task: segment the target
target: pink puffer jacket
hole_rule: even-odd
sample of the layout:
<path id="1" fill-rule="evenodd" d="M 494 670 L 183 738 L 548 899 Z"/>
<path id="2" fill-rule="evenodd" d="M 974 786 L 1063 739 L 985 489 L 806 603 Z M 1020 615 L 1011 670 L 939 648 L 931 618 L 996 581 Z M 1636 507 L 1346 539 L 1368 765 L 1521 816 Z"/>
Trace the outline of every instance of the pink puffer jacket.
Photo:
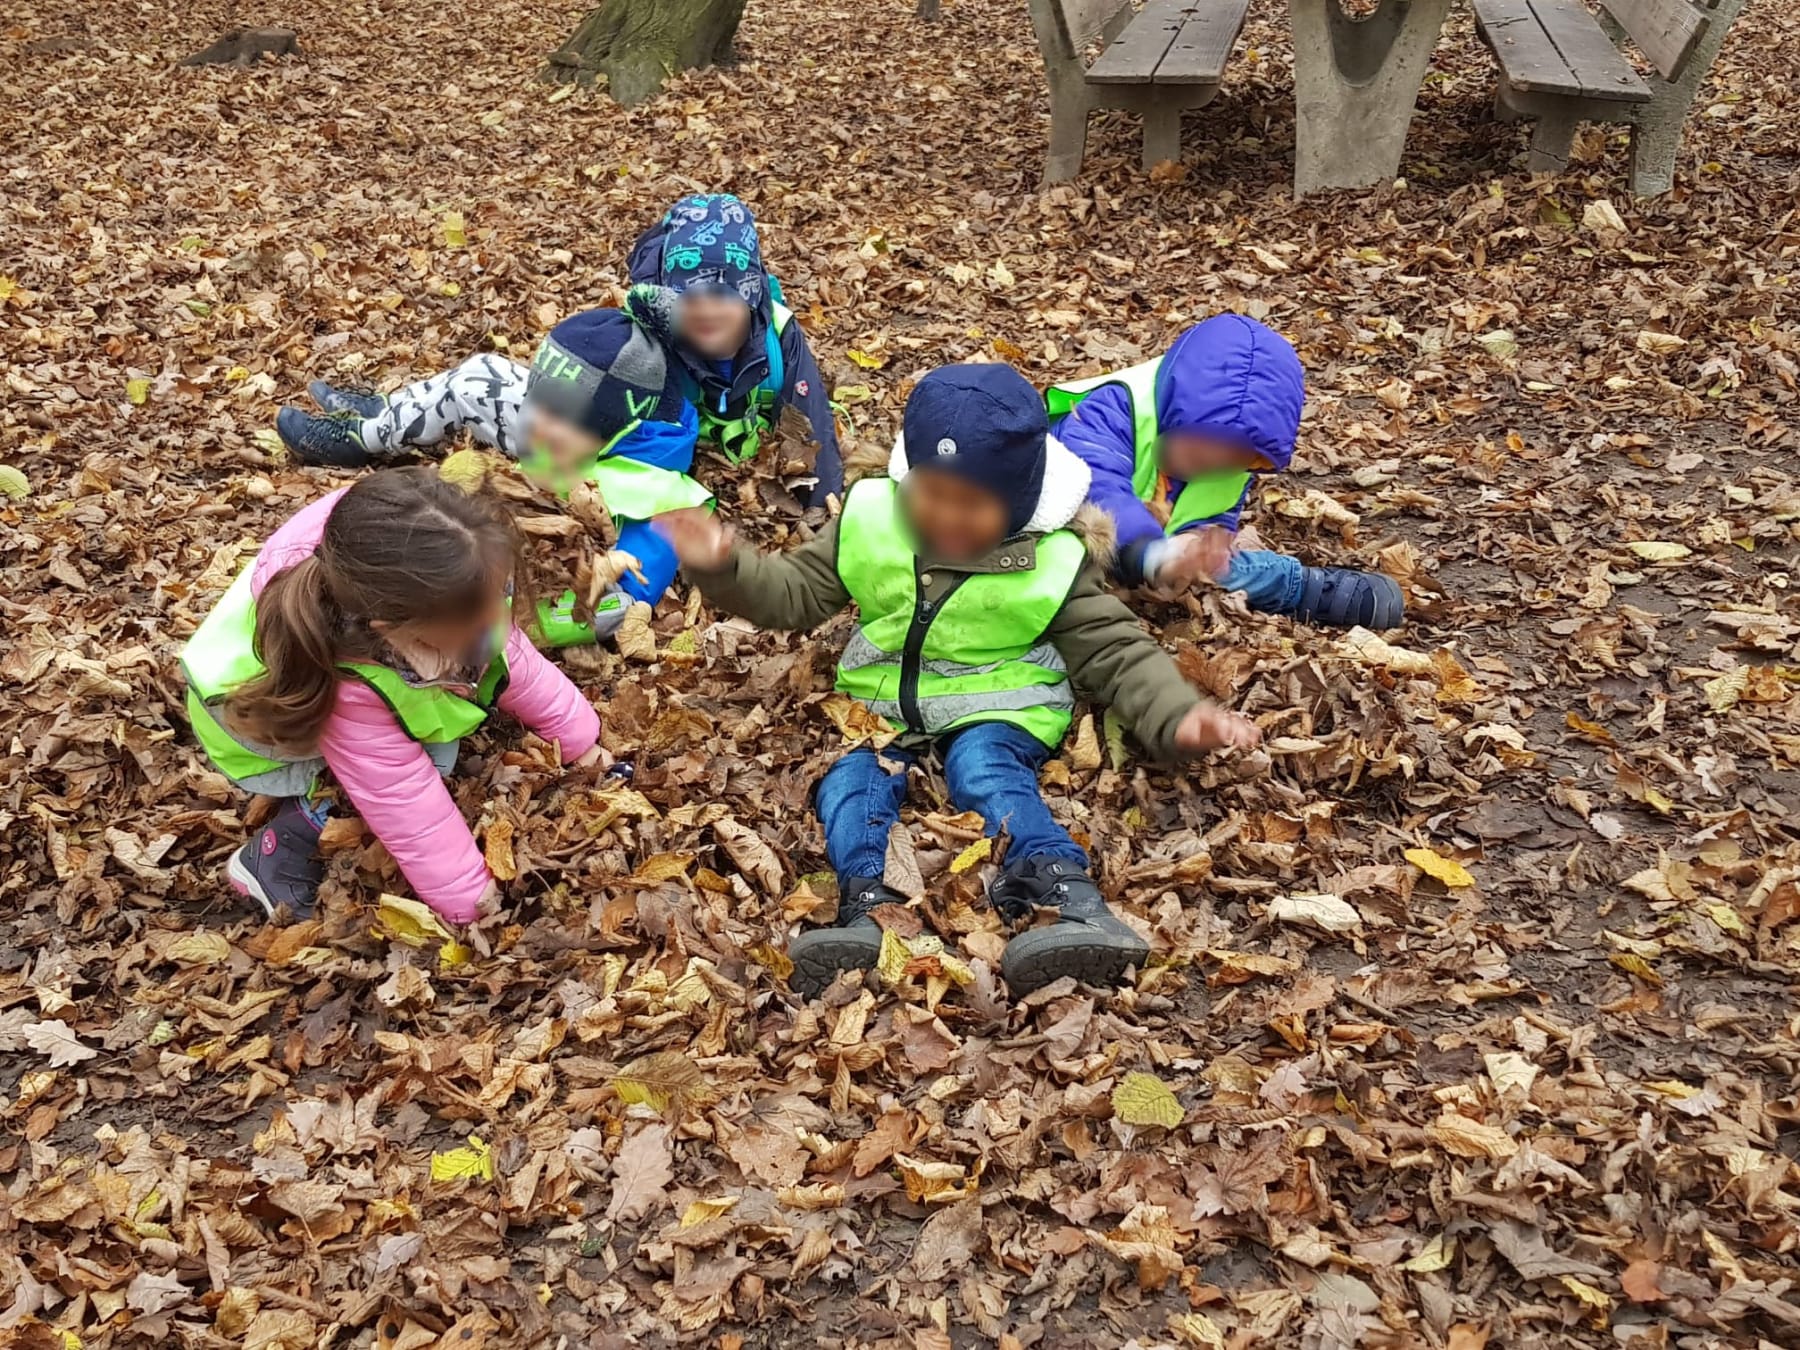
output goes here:
<path id="1" fill-rule="evenodd" d="M 450 922 L 465 923 L 475 918 L 477 903 L 492 878 L 471 833 L 425 749 L 409 737 L 377 692 L 357 679 L 347 678 L 339 682 L 336 705 L 320 739 L 320 754 L 368 826 L 394 858 L 419 898 Z M 542 738 L 559 743 L 564 763 L 578 759 L 598 742 L 599 716 L 574 685 L 515 626 L 506 645 L 509 680 L 498 706 Z M 258 595 L 270 579 L 314 551 L 341 490 L 301 510 L 269 539 L 254 562 L 251 586 Z"/>

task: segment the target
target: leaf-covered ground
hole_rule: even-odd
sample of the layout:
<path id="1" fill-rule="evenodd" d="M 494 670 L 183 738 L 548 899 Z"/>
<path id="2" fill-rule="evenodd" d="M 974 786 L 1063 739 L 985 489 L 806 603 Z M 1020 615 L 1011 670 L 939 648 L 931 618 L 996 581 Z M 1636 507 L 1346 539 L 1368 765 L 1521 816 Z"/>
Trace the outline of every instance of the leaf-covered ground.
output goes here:
<path id="1" fill-rule="evenodd" d="M 1280 7 L 1259 0 L 1221 101 L 1191 121 L 1187 165 L 1143 178 L 1131 119 L 1098 118 L 1083 180 L 1038 192 L 1047 102 L 1023 4 L 967 0 L 927 27 L 903 4 L 752 5 L 739 69 L 694 75 L 635 113 L 533 81 L 575 15 L 525 3 L 226 6 L 41 0 L 1 18 L 0 461 L 30 482 L 0 513 L 0 1182 L 0 1339 L 22 1346 L 1070 1346 L 1800 1345 L 1800 1041 L 1800 659 L 1795 583 L 1797 24 L 1787 6 L 1752 5 L 1698 102 L 1675 196 L 1630 203 L 1621 144 L 1590 129 L 1569 178 L 1536 184 L 1518 172 L 1524 131 L 1490 122 L 1491 69 L 1460 12 L 1442 43 L 1397 187 L 1291 203 L 1292 93 Z M 765 636 L 672 601 L 645 652 L 575 659 L 635 785 L 566 780 L 508 732 L 472 744 L 456 790 L 510 884 L 510 923 L 491 958 L 408 945 L 391 863 L 341 822 L 323 917 L 283 929 L 250 923 L 220 878 L 252 808 L 198 757 L 181 719 L 176 649 L 261 537 L 335 479 L 284 465 L 256 435 L 315 375 L 388 384 L 494 345 L 522 355 L 557 315 L 617 297 L 627 243 L 676 194 L 733 188 L 757 206 L 771 258 L 864 437 L 888 438 L 910 378 L 939 361 L 1003 355 L 1041 381 L 1139 359 L 1199 315 L 1234 306 L 1268 318 L 1301 346 L 1313 395 L 1298 469 L 1263 493 L 1259 529 L 1312 559 L 1381 564 L 1407 581 L 1415 620 L 1385 648 L 1246 615 L 1219 595 L 1153 615 L 1193 679 L 1263 723 L 1267 753 L 1174 775 L 1119 761 L 1096 724 L 1045 775 L 1053 807 L 1089 840 L 1108 889 L 1156 944 L 1137 989 L 1103 997 L 1061 986 L 1011 1006 L 989 976 L 1000 943 L 972 827 L 921 782 L 892 863 L 974 975 L 910 950 L 896 981 L 804 1006 L 779 978 L 786 936 L 832 903 L 807 787 L 844 743 L 822 702 L 840 625 L 819 635 Z M 174 67 L 242 18 L 296 26 L 306 55 L 249 71 Z M 770 544 L 807 527 L 763 480 L 726 485 L 733 513 Z"/>

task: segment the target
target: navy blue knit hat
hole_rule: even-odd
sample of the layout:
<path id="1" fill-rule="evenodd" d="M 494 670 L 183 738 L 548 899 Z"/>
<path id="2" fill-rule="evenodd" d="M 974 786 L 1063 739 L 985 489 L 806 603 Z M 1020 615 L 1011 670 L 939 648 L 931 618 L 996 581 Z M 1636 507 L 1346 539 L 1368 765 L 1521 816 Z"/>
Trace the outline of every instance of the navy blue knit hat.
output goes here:
<path id="1" fill-rule="evenodd" d="M 570 317 L 555 326 L 540 346 L 529 371 L 526 399 L 530 406 L 577 424 L 603 440 L 609 440 L 635 421 L 679 421 L 682 397 L 660 345 L 620 310 L 589 310 Z"/>
<path id="2" fill-rule="evenodd" d="M 986 363 L 944 366 L 927 373 L 915 386 L 904 409 L 902 435 L 908 470 L 933 469 L 954 473 L 989 490 L 1009 505 L 1009 534 L 1021 531 L 1032 517 L 1043 491 L 1048 423 L 1043 399 L 1023 376 L 1006 364 Z"/>
<path id="3" fill-rule="evenodd" d="M 696 194 L 677 201 L 664 216 L 660 282 L 679 294 L 689 292 L 733 295 L 754 310 L 761 308 L 766 297 L 766 284 L 757 228 L 750 210 L 739 198 L 730 194 Z"/>

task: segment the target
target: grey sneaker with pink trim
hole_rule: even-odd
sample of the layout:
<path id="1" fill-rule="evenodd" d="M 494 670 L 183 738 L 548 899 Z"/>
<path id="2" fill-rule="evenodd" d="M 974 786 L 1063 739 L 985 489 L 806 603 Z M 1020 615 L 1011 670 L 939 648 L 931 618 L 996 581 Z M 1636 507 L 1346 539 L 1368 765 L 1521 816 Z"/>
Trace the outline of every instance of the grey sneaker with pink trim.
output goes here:
<path id="1" fill-rule="evenodd" d="M 292 919 L 311 916 L 324 872 L 324 864 L 318 853 L 319 829 L 297 798 L 284 802 L 274 818 L 233 855 L 227 866 L 228 881 L 238 893 L 255 900 L 272 919 L 283 908 Z"/>

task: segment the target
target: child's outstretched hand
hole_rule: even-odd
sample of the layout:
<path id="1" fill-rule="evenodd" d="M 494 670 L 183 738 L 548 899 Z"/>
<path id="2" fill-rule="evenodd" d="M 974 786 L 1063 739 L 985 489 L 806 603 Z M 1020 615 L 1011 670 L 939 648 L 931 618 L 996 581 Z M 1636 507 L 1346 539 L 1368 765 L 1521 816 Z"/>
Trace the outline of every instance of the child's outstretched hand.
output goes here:
<path id="1" fill-rule="evenodd" d="M 1176 748 L 1187 754 L 1194 755 L 1221 748 L 1249 749 L 1257 745 L 1261 738 L 1260 729 L 1249 719 L 1204 701 L 1191 709 L 1175 731 Z"/>
<path id="2" fill-rule="evenodd" d="M 654 525 L 669 541 L 683 567 L 705 572 L 719 571 L 728 559 L 735 532 L 721 523 L 711 511 L 703 507 L 693 507 L 661 514 L 654 518 Z"/>
<path id="3" fill-rule="evenodd" d="M 1232 535 L 1219 526 L 1207 526 L 1194 530 L 1184 531 L 1171 540 L 1152 580 L 1157 586 L 1176 591 L 1184 590 L 1203 578 L 1221 582 L 1227 574 L 1231 565 Z"/>

